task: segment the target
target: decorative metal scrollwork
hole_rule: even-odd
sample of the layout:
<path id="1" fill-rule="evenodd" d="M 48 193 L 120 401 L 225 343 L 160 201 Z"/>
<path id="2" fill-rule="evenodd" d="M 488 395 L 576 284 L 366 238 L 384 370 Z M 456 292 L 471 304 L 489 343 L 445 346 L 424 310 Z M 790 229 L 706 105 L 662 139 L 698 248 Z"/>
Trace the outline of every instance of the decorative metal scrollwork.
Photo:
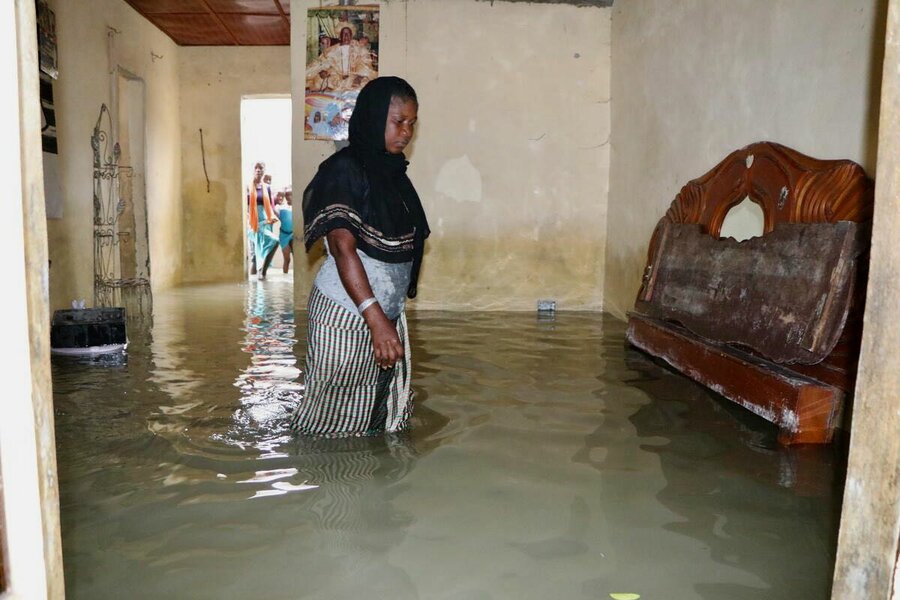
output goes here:
<path id="1" fill-rule="evenodd" d="M 131 182 L 133 171 L 132 167 L 120 165 L 121 149 L 119 144 L 111 141 L 112 119 L 107 106 L 103 103 L 90 140 L 93 153 L 94 305 L 98 307 L 125 307 L 128 318 L 149 318 L 152 313 L 152 299 L 149 277 L 149 264 L 145 265 L 146 276 L 123 277 L 123 242 L 128 242 L 134 247 L 135 232 L 121 226 L 120 218 L 133 200 L 131 196 Z M 133 251 L 125 260 L 135 262 L 135 256 Z M 139 271 L 138 267 L 132 265 L 126 270 Z M 120 194 L 123 187 L 128 190 L 127 196 Z"/>

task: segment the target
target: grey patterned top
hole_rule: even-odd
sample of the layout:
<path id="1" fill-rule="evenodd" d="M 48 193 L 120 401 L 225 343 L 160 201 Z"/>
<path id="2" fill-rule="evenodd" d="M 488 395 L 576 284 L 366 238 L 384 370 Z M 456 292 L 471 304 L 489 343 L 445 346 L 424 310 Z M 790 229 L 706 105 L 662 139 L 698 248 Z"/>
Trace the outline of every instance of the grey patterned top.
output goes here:
<path id="1" fill-rule="evenodd" d="M 392 320 L 398 319 L 405 306 L 405 300 L 411 274 L 412 262 L 398 263 L 386 263 L 372 258 L 361 251 L 357 251 L 374 294 L 388 318 Z M 354 314 L 359 315 L 356 305 L 347 293 L 339 277 L 336 262 L 332 256 L 326 238 L 325 245 L 327 252 L 326 260 L 318 272 L 314 284 L 322 293 Z"/>

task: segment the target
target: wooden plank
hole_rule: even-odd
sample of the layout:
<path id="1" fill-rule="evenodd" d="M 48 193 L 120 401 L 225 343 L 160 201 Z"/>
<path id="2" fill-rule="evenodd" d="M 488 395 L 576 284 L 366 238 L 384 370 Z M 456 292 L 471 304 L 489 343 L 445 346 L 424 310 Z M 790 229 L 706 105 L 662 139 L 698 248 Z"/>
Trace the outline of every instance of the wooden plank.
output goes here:
<path id="1" fill-rule="evenodd" d="M 779 427 L 779 442 L 786 444 L 815 443 L 829 443 L 840 420 L 844 394 L 839 389 L 823 384 L 729 347 L 704 341 L 681 328 L 652 319 L 632 314 L 629 319 L 627 338 L 633 345 L 664 360 L 689 377 L 773 423 Z"/>
<path id="2" fill-rule="evenodd" d="M 676 321 L 697 335 L 718 342 L 742 345 L 775 362 L 813 364 L 820 362 L 832 351 L 841 335 L 851 302 L 863 228 L 857 223 L 782 223 L 769 234 L 739 242 L 732 239 L 715 239 L 704 233 L 699 225 L 665 223 L 651 279 L 644 289 L 652 295 L 648 302 L 638 301 L 635 311 L 658 319 Z"/>
<path id="3" fill-rule="evenodd" d="M 900 599 L 900 435 L 900 411 L 897 406 L 900 395 L 900 320 L 897 315 L 900 295 L 900 246 L 897 242 L 897 233 L 900 229 L 900 69 L 900 0 L 891 0 L 888 10 L 878 140 L 876 203 L 864 331 L 854 409 L 849 457 L 832 594 L 833 599 Z"/>

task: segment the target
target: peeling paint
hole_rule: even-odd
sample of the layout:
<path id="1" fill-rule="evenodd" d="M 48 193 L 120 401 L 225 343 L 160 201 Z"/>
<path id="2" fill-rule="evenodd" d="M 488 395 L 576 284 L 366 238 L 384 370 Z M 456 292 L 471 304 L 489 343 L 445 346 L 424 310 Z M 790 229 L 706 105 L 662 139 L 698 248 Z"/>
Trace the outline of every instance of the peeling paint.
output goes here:
<path id="1" fill-rule="evenodd" d="M 481 174 L 475 167 L 467 155 L 446 161 L 438 174 L 435 183 L 435 191 L 459 202 L 470 202 L 481 203 L 483 196 L 483 186 Z"/>

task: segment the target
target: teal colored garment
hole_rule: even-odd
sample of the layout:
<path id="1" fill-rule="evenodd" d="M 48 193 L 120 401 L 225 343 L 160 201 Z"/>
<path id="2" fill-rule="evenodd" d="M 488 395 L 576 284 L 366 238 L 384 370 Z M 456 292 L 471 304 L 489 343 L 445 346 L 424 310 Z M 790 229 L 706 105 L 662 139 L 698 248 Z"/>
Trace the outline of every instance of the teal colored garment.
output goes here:
<path id="1" fill-rule="evenodd" d="M 260 204 L 256 206 L 258 219 L 258 231 L 254 232 L 252 229 L 248 228 L 247 233 L 250 243 L 255 253 L 257 267 L 261 269 L 266 257 L 278 244 L 278 238 L 274 232 L 272 224 L 265 223 L 267 217 L 263 206 Z"/>
<path id="2" fill-rule="evenodd" d="M 282 248 L 287 247 L 291 242 L 293 235 L 293 227 L 292 208 L 287 207 L 278 209 L 278 216 L 280 223 L 279 243 Z"/>

